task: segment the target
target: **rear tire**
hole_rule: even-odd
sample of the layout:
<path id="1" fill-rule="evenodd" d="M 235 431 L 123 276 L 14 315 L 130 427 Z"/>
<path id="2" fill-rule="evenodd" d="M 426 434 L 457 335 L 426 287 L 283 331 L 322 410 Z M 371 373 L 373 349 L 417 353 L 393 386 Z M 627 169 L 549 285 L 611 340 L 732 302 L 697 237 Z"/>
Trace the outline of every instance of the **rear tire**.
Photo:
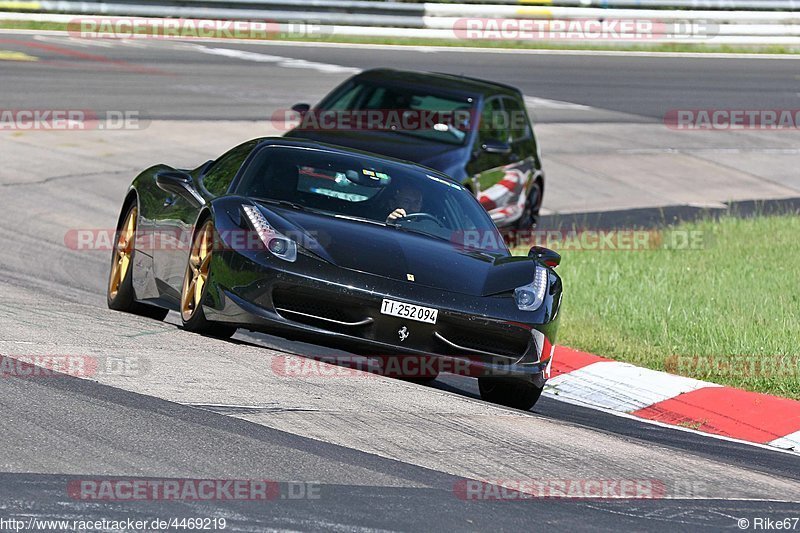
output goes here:
<path id="1" fill-rule="evenodd" d="M 539 387 L 527 380 L 523 379 L 501 378 L 478 378 L 481 398 L 486 401 L 522 410 L 529 410 L 536 404 L 543 390 L 543 387 Z"/>
<path id="2" fill-rule="evenodd" d="M 188 331 L 223 339 L 227 339 L 234 335 L 237 329 L 236 327 L 209 321 L 205 316 L 202 306 L 202 302 L 206 295 L 214 242 L 214 226 L 211 219 L 206 219 L 200 226 L 193 236 L 191 249 L 185 274 L 181 296 L 181 315 L 184 328 Z"/>
<path id="3" fill-rule="evenodd" d="M 542 189 L 540 181 L 534 181 L 531 189 L 528 194 L 522 215 L 519 220 L 515 223 L 515 229 L 524 231 L 533 229 L 537 225 L 542 199 Z"/>
<path id="4" fill-rule="evenodd" d="M 107 289 L 107 304 L 110 309 L 134 314 L 161 321 L 167 316 L 169 310 L 136 302 L 132 279 L 135 250 L 135 242 L 138 219 L 138 208 L 136 203 L 131 203 L 126 209 L 121 223 L 116 232 L 115 240 Z"/>

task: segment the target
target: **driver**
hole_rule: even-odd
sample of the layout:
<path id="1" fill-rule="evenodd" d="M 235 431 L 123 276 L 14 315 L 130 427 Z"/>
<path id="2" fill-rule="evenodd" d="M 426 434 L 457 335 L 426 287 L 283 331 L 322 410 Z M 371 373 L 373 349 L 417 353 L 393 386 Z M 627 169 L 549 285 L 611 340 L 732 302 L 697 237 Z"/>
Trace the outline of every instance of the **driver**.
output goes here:
<path id="1" fill-rule="evenodd" d="M 396 190 L 393 196 L 393 205 L 398 205 L 387 217 L 386 222 L 391 223 L 412 213 L 419 212 L 422 206 L 422 195 L 421 191 L 413 187 L 407 185 L 403 185 Z"/>

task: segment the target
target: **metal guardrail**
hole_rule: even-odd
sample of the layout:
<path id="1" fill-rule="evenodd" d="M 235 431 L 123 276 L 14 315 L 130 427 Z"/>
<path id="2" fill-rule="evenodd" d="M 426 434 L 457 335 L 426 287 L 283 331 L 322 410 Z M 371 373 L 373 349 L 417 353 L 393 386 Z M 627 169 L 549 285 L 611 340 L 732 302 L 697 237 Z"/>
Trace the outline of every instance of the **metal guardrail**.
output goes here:
<path id="1" fill-rule="evenodd" d="M 418 28 L 425 27 L 424 18 L 421 14 L 407 15 L 402 11 L 396 14 L 378 14 L 362 12 L 363 7 L 339 8 L 335 10 L 325 6 L 303 9 L 278 8 L 272 3 L 255 0 L 239 0 L 234 7 L 218 7 L 228 1 L 194 0 L 158 0 L 154 2 L 130 3 L 117 3 L 93 0 L 85 1 L 59 0 L 25 0 L 19 2 L 20 6 L 36 6 L 32 9 L 20 9 L 25 11 L 121 16 L 193 18 L 200 19 L 243 20 L 268 20 L 278 22 L 312 22 L 324 24 L 355 26 L 376 26 Z M 0 3 L 5 9 L 12 10 L 16 0 Z M 365 2 L 358 2 L 358 4 L 382 4 L 382 2 Z"/>
<path id="2" fill-rule="evenodd" d="M 485 0 L 461 0 L 461 4 L 484 4 L 489 3 L 507 5 L 521 5 L 525 6 L 538 5 L 546 5 L 572 7 L 634 8 L 640 7 L 653 8 L 717 10 L 800 10 L 800 1 L 796 0 L 535 0 L 531 1 L 519 0 L 493 0 L 489 2 Z M 426 2 L 420 0 L 421 4 L 445 3 L 441 0 L 431 0 Z"/>
<path id="3" fill-rule="evenodd" d="M 662 9 L 728 11 L 800 11 L 800 0 L 547 0 L 513 1 L 494 0 L 490 2 L 478 0 L 462 0 L 457 4 L 433 1 L 425 2 L 399 2 L 394 0 L 192 0 L 187 2 L 166 2 L 174 5 L 209 4 L 231 6 L 247 5 L 277 11 L 343 12 L 355 14 L 386 14 L 394 16 L 446 16 L 453 13 L 479 12 L 488 15 L 492 13 L 509 13 L 524 16 L 526 11 L 550 7 L 570 7 L 612 9 Z M 1 9 L 8 9 L 16 3 L 23 5 L 34 4 L 38 2 L 26 0 L 11 0 L 0 2 Z M 87 4 L 102 3 L 97 0 L 86 0 Z M 144 0 L 141 5 L 157 3 Z"/>
<path id="4" fill-rule="evenodd" d="M 492 0 L 493 4 L 526 6 L 539 5 L 546 5 L 572 7 L 632 8 L 656 8 L 679 9 L 717 10 L 800 10 L 800 1 L 796 0 L 537 0 L 533 1 L 503 0 Z M 487 4 L 486 0 L 460 0 L 464 4 Z M 442 3 L 436 0 L 432 0 L 428 2 L 419 2 L 427 4 Z"/>
<path id="5" fill-rule="evenodd" d="M 657 26 L 648 42 L 731 44 L 786 44 L 800 46 L 800 0 L 649 0 L 542 0 L 485 4 L 471 3 L 415 3 L 369 0 L 137 0 L 110 2 L 103 0 L 0 0 L 0 10 L 25 11 L 31 13 L 176 18 L 189 19 L 271 21 L 282 23 L 305 23 L 317 25 L 324 36 L 395 37 L 456 40 L 470 38 L 462 31 L 472 23 L 510 24 L 518 29 L 532 22 L 555 25 L 557 21 L 594 21 L 625 20 L 648 21 Z M 790 6 L 791 10 L 721 10 L 722 5 L 737 6 Z M 670 3 L 714 5 L 716 9 L 696 10 L 663 9 Z M 688 34 L 675 30 L 692 24 L 700 25 L 708 32 L 704 35 Z M 20 17 L 0 13 L 0 20 Z M 612 45 L 601 35 L 596 41 Z"/>

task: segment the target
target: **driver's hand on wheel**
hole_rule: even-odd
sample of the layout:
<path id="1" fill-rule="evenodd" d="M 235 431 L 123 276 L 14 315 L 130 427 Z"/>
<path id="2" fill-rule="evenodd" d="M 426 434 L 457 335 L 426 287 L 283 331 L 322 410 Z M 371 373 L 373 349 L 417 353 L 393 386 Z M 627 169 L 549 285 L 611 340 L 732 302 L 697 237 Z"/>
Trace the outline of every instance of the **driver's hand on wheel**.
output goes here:
<path id="1" fill-rule="evenodd" d="M 405 209 L 401 208 L 397 208 L 389 214 L 386 221 L 387 223 L 406 217 L 407 213 Z"/>

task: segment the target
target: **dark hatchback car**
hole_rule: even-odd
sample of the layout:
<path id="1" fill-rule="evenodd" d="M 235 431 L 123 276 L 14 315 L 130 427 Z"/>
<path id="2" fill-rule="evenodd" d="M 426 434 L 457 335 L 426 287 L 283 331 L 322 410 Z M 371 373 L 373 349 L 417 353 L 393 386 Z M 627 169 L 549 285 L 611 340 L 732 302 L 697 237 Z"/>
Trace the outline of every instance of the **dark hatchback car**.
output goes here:
<path id="1" fill-rule="evenodd" d="M 536 222 L 542 202 L 544 182 L 540 153 L 521 93 L 513 87 L 493 82 L 445 74 L 376 69 L 361 73 L 345 81 L 313 108 L 306 104 L 297 104 L 292 108 L 300 114 L 300 123 L 286 135 L 305 138 L 349 147 L 411 161 L 443 172 L 469 188 L 488 212 L 497 226 L 530 229 Z"/>

